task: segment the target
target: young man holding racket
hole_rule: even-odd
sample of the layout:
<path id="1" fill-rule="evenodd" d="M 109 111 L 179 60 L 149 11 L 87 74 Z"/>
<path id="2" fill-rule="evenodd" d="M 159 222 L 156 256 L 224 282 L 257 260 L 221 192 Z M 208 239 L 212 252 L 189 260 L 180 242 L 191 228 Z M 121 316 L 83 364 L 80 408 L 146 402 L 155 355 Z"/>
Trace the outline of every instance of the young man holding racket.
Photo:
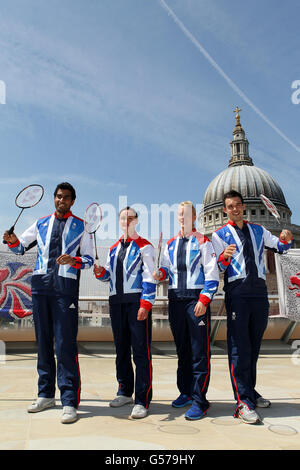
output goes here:
<path id="1" fill-rule="evenodd" d="M 36 266 L 33 273 L 31 285 L 35 330 L 38 347 L 38 400 L 28 408 L 28 412 L 34 413 L 55 406 L 55 394 L 56 366 L 53 347 L 54 339 L 57 361 L 57 379 L 63 407 L 63 411 L 61 419 L 62 423 L 69 423 L 77 420 L 77 410 L 79 403 L 81 386 L 77 350 L 78 312 L 79 274 L 81 269 L 90 268 L 93 263 L 93 242 L 91 236 L 84 231 L 84 222 L 72 214 L 71 210 L 76 198 L 75 189 L 68 183 L 60 183 L 54 193 L 55 213 L 38 220 L 18 238 L 13 232 L 10 236 L 6 231 L 3 238 L 14 253 L 22 255 L 28 249 L 37 244 L 38 249 Z"/>
<path id="2" fill-rule="evenodd" d="M 270 248 L 282 253 L 291 247 L 292 235 L 290 231 L 284 229 L 278 238 L 263 227 L 243 220 L 245 205 L 242 195 L 233 190 L 226 193 L 223 197 L 224 212 L 228 215 L 228 223 L 213 233 L 212 239 L 220 270 L 225 273 L 224 279 L 225 302 L 227 314 L 227 338 L 230 374 L 234 394 L 237 404 L 234 416 L 249 424 L 255 424 L 261 421 L 255 410 L 256 406 L 264 408 L 271 405 L 270 401 L 265 399 L 255 390 L 257 362 L 262 338 L 268 322 L 269 306 L 267 288 L 265 280 L 264 248 Z"/>

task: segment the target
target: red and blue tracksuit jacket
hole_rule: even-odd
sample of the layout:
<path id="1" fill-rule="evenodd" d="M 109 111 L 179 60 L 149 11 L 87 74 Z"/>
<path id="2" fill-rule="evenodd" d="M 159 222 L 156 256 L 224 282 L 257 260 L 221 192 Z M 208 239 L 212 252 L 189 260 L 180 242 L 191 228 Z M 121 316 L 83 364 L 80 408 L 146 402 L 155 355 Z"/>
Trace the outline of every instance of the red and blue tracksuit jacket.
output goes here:
<path id="1" fill-rule="evenodd" d="M 265 286 L 266 273 L 264 257 L 264 247 L 274 249 L 280 253 L 287 251 L 291 246 L 291 244 L 281 240 L 266 230 L 263 226 L 245 221 L 241 230 L 234 222 L 230 221 L 212 234 L 212 241 L 217 258 L 219 268 L 223 273 L 225 270 L 224 283 L 224 288 L 225 292 L 233 292 L 240 295 L 258 296 L 267 295 L 266 284 Z M 225 261 L 224 256 L 224 249 L 231 244 L 236 244 L 236 250 L 232 258 Z"/>
<path id="2" fill-rule="evenodd" d="M 32 225 L 21 235 L 16 243 L 7 245 L 16 254 L 23 255 L 25 251 L 36 245 L 37 245 L 37 258 L 32 278 L 32 294 L 51 294 L 56 293 L 66 295 L 78 295 L 79 287 L 79 274 L 81 269 L 90 268 L 94 262 L 94 249 L 92 236 L 84 231 L 84 221 L 73 215 L 72 212 L 68 212 L 62 219 L 57 218 L 56 213 L 39 219 Z M 65 265 L 58 265 L 55 260 L 62 254 L 68 254 L 76 259 L 77 262 L 75 266 Z"/>
<path id="3" fill-rule="evenodd" d="M 97 278 L 102 281 L 110 283 L 109 300 L 110 304 L 117 303 L 140 301 L 140 306 L 150 311 L 155 301 L 156 287 L 156 282 L 153 277 L 155 261 L 155 254 L 154 249 L 151 243 L 138 235 L 135 239 L 127 238 L 125 245 L 122 236 L 114 245 L 110 247 L 106 264 L 101 273 Z"/>
<path id="4" fill-rule="evenodd" d="M 256 370 L 260 347 L 264 332 L 268 322 L 269 306 L 266 282 L 266 272 L 264 258 L 264 247 L 275 249 L 281 254 L 291 247 L 291 243 L 287 243 L 274 236 L 262 226 L 245 221 L 241 229 L 234 222 L 230 221 L 213 233 L 212 240 L 217 257 L 219 267 L 221 271 L 225 272 L 224 279 L 225 302 L 227 315 L 227 335 L 228 353 L 230 374 L 234 395 L 237 402 L 236 414 L 240 403 L 246 404 L 250 409 L 254 409 L 259 395 L 255 388 L 256 384 Z M 225 260 L 224 251 L 227 245 L 236 244 L 236 250 L 232 257 Z"/>
<path id="5" fill-rule="evenodd" d="M 208 238 L 194 229 L 187 237 L 183 238 L 180 232 L 174 237 L 167 242 L 163 255 L 160 269 L 163 275 L 162 280 L 169 278 L 169 283 L 168 296 L 170 300 L 174 300 L 182 298 L 196 298 L 201 301 L 205 306 L 209 305 L 218 289 L 219 279 L 219 272 L 216 260 L 216 256 L 212 244 Z"/>

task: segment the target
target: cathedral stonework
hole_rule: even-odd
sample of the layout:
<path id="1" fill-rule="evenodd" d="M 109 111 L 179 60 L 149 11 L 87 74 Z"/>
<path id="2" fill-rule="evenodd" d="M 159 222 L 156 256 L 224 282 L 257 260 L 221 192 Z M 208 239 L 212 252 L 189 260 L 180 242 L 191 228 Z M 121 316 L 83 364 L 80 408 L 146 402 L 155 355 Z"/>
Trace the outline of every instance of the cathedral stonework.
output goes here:
<path id="1" fill-rule="evenodd" d="M 291 218 L 292 212 L 287 204 L 282 190 L 278 183 L 270 174 L 254 165 L 252 159 L 249 155 L 249 143 L 245 135 L 245 132 L 240 122 L 240 110 L 238 107 L 234 110 L 236 123 L 233 133 L 233 139 L 230 143 L 231 149 L 231 156 L 229 161 L 228 168 L 223 171 L 212 180 L 205 193 L 203 203 L 203 210 L 201 216 L 200 225 L 205 235 L 209 237 L 217 229 L 228 222 L 227 215 L 223 212 L 223 204 L 222 199 L 224 193 L 233 189 L 241 193 L 246 204 L 245 219 L 255 223 L 261 224 L 275 235 L 279 235 L 281 228 L 275 218 L 271 215 L 262 202 L 259 194 L 263 194 L 274 203 L 280 215 L 280 222 L 282 227 L 292 231 L 294 238 L 294 247 L 300 247 L 300 226 L 291 223 Z"/>

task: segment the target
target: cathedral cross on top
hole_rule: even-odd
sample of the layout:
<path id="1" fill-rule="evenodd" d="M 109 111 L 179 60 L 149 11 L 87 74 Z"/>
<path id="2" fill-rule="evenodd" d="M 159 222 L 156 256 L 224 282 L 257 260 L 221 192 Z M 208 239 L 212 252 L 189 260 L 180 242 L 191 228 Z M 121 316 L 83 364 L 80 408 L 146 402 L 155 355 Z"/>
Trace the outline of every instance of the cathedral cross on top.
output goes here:
<path id="1" fill-rule="evenodd" d="M 240 117 L 239 112 L 243 110 L 241 109 L 237 106 L 236 107 L 236 108 L 232 111 L 236 113 L 236 125 L 240 125 Z"/>

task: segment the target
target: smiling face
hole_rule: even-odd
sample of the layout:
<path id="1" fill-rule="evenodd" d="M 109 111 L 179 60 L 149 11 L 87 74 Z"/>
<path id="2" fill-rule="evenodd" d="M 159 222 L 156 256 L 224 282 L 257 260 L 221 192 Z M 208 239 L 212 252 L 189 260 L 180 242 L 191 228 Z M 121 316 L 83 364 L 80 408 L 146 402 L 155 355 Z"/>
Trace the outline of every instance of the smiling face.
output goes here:
<path id="1" fill-rule="evenodd" d="M 75 201 L 72 198 L 72 194 L 70 190 L 66 189 L 58 189 L 54 198 L 54 203 L 56 211 L 58 217 L 62 217 L 69 212 Z"/>
<path id="2" fill-rule="evenodd" d="M 135 211 L 131 209 L 125 209 L 123 210 L 122 210 L 119 216 L 119 222 L 121 229 L 125 235 L 126 234 L 130 235 L 134 234 L 136 226 L 138 222 L 138 220 L 137 215 Z"/>
<path id="3" fill-rule="evenodd" d="M 228 216 L 229 220 L 237 224 L 242 223 L 244 214 L 245 206 L 239 197 L 233 197 L 231 198 L 226 198 L 225 201 L 224 211 Z"/>

